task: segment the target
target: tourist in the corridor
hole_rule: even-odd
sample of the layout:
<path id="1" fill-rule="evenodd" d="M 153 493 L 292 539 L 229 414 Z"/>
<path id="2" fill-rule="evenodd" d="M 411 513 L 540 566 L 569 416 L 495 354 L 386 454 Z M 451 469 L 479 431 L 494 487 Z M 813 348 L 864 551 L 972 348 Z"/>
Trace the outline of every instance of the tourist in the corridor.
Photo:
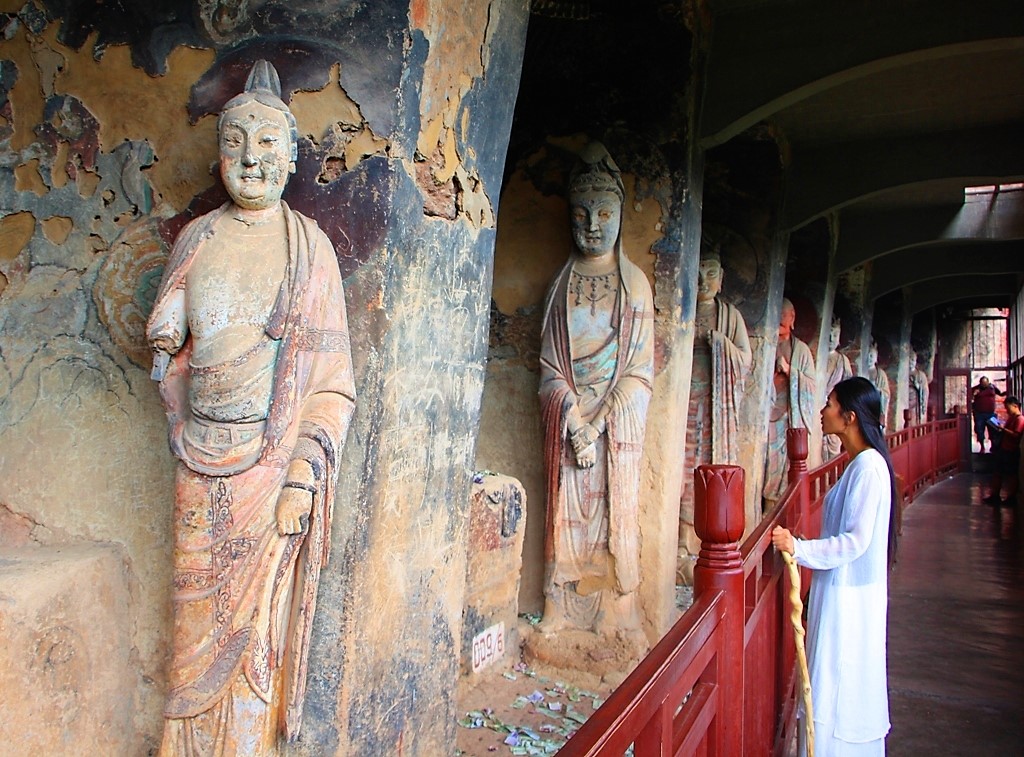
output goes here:
<path id="1" fill-rule="evenodd" d="M 978 385 L 972 387 L 972 410 L 975 434 L 979 444 L 979 451 L 985 453 L 984 437 L 987 428 L 990 442 L 990 451 L 995 452 L 996 437 L 995 430 L 989 423 L 996 415 L 996 395 L 1004 396 L 1004 392 L 991 384 L 987 376 L 981 376 Z"/>
<path id="2" fill-rule="evenodd" d="M 807 646 L 812 693 L 816 755 L 884 755 L 885 737 L 890 728 L 886 676 L 887 571 L 895 555 L 897 535 L 890 509 L 895 501 L 895 479 L 881 425 L 879 391 L 864 377 L 854 377 L 836 384 L 821 412 L 822 433 L 838 435 L 851 463 L 825 498 L 820 539 L 795 538 L 786 528 L 776 527 L 771 534 L 775 548 L 792 553 L 799 565 L 813 569 L 808 607 Z"/>
<path id="3" fill-rule="evenodd" d="M 1012 395 L 1003 400 L 1008 417 L 1002 428 L 998 443 L 992 443 L 996 453 L 995 471 L 991 480 L 991 493 L 983 501 L 988 504 L 998 505 L 1004 503 L 1015 504 L 1018 488 L 1018 472 L 1020 461 L 1021 439 L 1024 432 L 1024 416 L 1021 412 L 1020 400 Z M 1004 481 L 1007 487 L 1007 496 L 1005 500 L 1001 499 L 1001 491 Z"/>

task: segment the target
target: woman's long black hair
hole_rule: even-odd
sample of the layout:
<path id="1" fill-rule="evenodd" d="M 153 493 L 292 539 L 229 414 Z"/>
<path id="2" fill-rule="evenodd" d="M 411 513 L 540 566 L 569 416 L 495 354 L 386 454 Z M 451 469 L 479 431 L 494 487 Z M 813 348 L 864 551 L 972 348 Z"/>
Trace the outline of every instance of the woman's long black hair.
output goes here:
<path id="1" fill-rule="evenodd" d="M 896 478 L 881 423 L 881 400 L 880 393 L 870 381 L 863 377 L 854 377 L 840 382 L 833 389 L 836 399 L 842 411 L 855 413 L 860 430 L 866 442 L 882 456 L 886 463 L 890 475 L 891 501 L 888 531 L 888 563 L 891 568 L 895 561 L 898 545 L 896 509 L 899 505 L 897 495 Z"/>

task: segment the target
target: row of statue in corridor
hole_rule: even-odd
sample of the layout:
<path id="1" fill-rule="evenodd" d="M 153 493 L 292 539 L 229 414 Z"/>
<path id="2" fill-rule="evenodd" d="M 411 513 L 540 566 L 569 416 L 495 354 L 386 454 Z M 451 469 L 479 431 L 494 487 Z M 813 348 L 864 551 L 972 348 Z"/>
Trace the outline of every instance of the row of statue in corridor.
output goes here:
<path id="1" fill-rule="evenodd" d="M 638 482 L 647 411 L 653 388 L 653 309 L 651 288 L 645 276 L 623 253 L 620 231 L 625 193 L 619 169 L 602 145 L 591 143 L 570 176 L 568 195 L 574 250 L 548 291 L 543 322 L 540 389 L 547 470 L 545 608 L 540 630 L 550 634 L 569 627 L 603 633 L 612 629 L 639 629 L 636 594 L 639 583 Z M 719 255 L 709 250 L 700 258 L 680 515 L 680 549 L 696 555 L 693 532 L 693 470 L 701 464 L 740 463 L 740 420 L 753 354 L 743 316 L 736 307 L 722 299 L 723 267 Z M 768 506 L 779 498 L 787 485 L 786 429 L 816 427 L 816 366 L 810 347 L 793 333 L 797 313 L 791 301 L 783 299 L 774 367 L 762 496 Z M 832 321 L 823 396 L 853 372 L 849 359 L 839 351 L 841 323 Z M 885 416 L 891 394 L 889 378 L 877 364 L 878 348 L 872 341 L 868 351 L 867 376 L 881 391 Z M 832 459 L 841 451 L 835 438 L 823 439 L 822 460 Z M 911 376 L 927 389 L 927 376 Z"/>
<path id="2" fill-rule="evenodd" d="M 337 473 L 356 399 L 342 280 L 333 246 L 316 222 L 289 208 L 280 198 L 297 157 L 297 129 L 272 65 L 258 61 L 243 92 L 226 103 L 218 120 L 220 174 L 231 200 L 185 227 L 174 243 L 147 327 L 177 469 L 174 510 L 173 619 L 162 755 L 275 754 L 281 741 L 296 738 L 302 720 L 309 646 L 321 570 L 328 558 Z M 550 289 L 543 321 L 540 394 L 547 466 L 546 601 L 541 630 L 582 629 L 600 634 L 640 631 L 639 497 L 642 451 L 654 376 L 654 304 L 647 276 L 624 255 L 620 233 L 625 192 L 619 169 L 601 145 L 590 145 L 569 180 L 573 252 Z M 686 458 L 687 470 L 705 462 L 735 462 L 745 374 L 751 369 L 752 352 L 742 314 L 721 299 L 722 261 L 710 254 L 702 260 Z M 814 370 L 809 348 L 790 333 L 796 313 L 787 301 L 780 326 L 770 444 L 775 450 L 789 425 L 811 425 Z M 770 450 L 765 492 L 778 492 L 786 456 Z M 850 365 L 832 346 L 837 362 L 830 374 L 842 379 Z"/>

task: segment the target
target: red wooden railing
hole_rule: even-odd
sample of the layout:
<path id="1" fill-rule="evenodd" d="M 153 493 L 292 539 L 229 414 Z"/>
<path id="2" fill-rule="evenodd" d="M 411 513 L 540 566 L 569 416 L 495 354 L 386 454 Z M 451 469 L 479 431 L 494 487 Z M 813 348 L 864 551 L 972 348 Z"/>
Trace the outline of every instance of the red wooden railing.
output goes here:
<path id="1" fill-rule="evenodd" d="M 790 483 L 783 497 L 742 544 L 744 472 L 737 466 L 702 466 L 695 471 L 695 529 L 702 542 L 694 573 L 695 603 L 599 709 L 559 751 L 561 757 L 621 757 L 632 744 L 635 757 L 785 755 L 794 736 L 796 723 L 796 669 L 792 630 L 786 616 L 782 561 L 771 547 L 771 531 L 778 523 L 806 536 L 819 533 L 823 497 L 846 468 L 845 454 L 808 473 L 806 429 L 789 430 Z M 900 430 L 887 437 L 895 472 L 902 482 L 904 505 L 942 475 L 956 471 L 968 455 L 962 450 L 967 416 Z"/>

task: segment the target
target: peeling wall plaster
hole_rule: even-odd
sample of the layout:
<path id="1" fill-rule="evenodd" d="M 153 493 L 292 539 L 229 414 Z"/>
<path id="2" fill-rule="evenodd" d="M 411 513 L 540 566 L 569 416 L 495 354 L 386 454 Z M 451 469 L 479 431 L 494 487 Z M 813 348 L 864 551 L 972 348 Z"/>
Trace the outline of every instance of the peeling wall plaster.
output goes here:
<path id="1" fill-rule="evenodd" d="M 0 16 L 0 240 L 0 349 L 0 520 L 8 548 L 103 542 L 123 544 L 131 602 L 129 625 L 136 687 L 122 687 L 140 753 L 155 748 L 161 725 L 164 653 L 167 638 L 173 460 L 167 451 L 165 418 L 148 373 L 149 354 L 141 335 L 171 239 L 187 220 L 220 204 L 226 195 L 209 168 L 216 156 L 215 113 L 240 88 L 253 57 L 267 57 L 277 64 L 300 131 L 298 168 L 284 196 L 292 206 L 317 219 L 334 243 L 346 283 L 361 401 L 343 462 L 335 557 L 322 585 L 316 656 L 303 749 L 388 754 L 413 735 L 425 753 L 444 752 L 454 739 L 453 689 L 461 615 L 466 511 L 483 382 L 495 210 L 526 26 L 527 0 L 469 4 L 455 15 L 441 2 L 424 4 L 423 29 L 409 29 L 409 4 L 395 0 L 202 2 L 197 17 L 183 17 L 179 0 L 162 0 L 163 19 L 148 5 L 133 17 L 94 0 L 32 0 L 16 15 Z M 456 219 L 443 223 L 422 213 L 423 189 L 414 179 L 422 115 L 441 129 L 429 135 L 440 161 L 423 176 L 423 184 L 450 186 Z M 451 48 L 448 34 L 458 25 L 466 37 Z"/>

